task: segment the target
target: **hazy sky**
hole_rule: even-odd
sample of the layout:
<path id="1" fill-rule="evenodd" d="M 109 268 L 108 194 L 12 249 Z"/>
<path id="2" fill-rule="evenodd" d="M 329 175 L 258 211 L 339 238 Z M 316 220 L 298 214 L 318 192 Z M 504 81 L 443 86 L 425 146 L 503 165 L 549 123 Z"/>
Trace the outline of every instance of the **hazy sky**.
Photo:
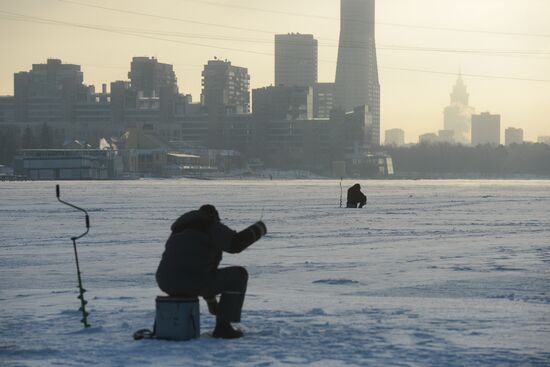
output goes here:
<path id="1" fill-rule="evenodd" d="M 339 30 L 339 0 L 74 0 L 0 0 L 0 95 L 13 94 L 13 72 L 30 70 L 33 63 L 43 63 L 48 58 L 61 58 L 63 62 L 83 65 L 85 83 L 99 86 L 114 80 L 126 80 L 132 56 L 155 56 L 162 62 L 174 64 L 181 93 L 191 93 L 196 101 L 200 95 L 202 65 L 215 56 L 249 69 L 252 88 L 270 85 L 274 80 L 273 34 L 290 32 L 311 33 L 319 40 L 319 81 L 334 82 Z M 376 9 L 378 58 L 381 89 L 381 129 L 403 128 L 408 142 L 417 142 L 420 134 L 443 129 L 443 108 L 449 104 L 449 94 L 456 79 L 455 75 L 396 70 L 395 68 L 413 69 L 454 74 L 461 68 L 470 94 L 470 104 L 478 112 L 501 113 L 501 131 L 510 126 L 524 128 L 526 140 L 536 140 L 537 136 L 550 134 L 550 0 L 378 0 Z M 473 77 L 467 74 L 542 80 L 536 81 Z M 82 6 L 88 4 L 124 10 L 120 12 Z M 450 31 L 441 28 L 480 31 L 484 32 Z M 144 13 L 161 17 L 145 17 L 131 12 Z M 10 15 L 5 12 L 24 14 L 25 17 Z M 402 50 L 412 46 L 415 50 Z"/>

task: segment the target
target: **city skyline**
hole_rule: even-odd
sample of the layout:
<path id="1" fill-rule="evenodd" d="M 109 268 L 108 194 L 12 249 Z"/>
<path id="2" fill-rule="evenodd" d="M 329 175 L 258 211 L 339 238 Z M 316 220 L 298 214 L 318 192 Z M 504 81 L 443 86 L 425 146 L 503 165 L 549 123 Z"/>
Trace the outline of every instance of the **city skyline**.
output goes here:
<path id="1" fill-rule="evenodd" d="M 249 69 L 252 89 L 273 84 L 273 34 L 295 32 L 312 34 L 319 42 L 319 82 L 333 82 L 335 74 L 339 24 L 339 1 L 304 1 L 297 4 L 285 0 L 275 4 L 253 1 L 214 1 L 165 1 L 159 5 L 141 1 L 94 2 L 25 0 L 15 3 L 2 3 L 1 10 L 41 18 L 68 22 L 74 25 L 45 24 L 43 20 L 17 17 L 3 12 L 0 22 L 0 31 L 10 35 L 4 43 L 9 52 L 5 52 L 0 70 L 0 95 L 13 94 L 13 73 L 30 69 L 32 64 L 45 62 L 48 57 L 59 58 L 64 62 L 82 65 L 85 83 L 95 85 L 98 90 L 102 83 L 125 79 L 133 56 L 154 56 L 161 62 L 174 65 L 180 92 L 192 94 L 196 101 L 200 95 L 200 72 L 207 60 L 217 56 Z M 507 127 L 523 128 L 527 141 L 536 141 L 538 136 L 550 134 L 548 95 L 550 95 L 550 82 L 472 77 L 478 75 L 544 80 L 550 74 L 548 42 L 550 30 L 544 16 L 550 9 L 550 5 L 539 1 L 521 5 L 510 1 L 500 2 L 498 16 L 492 11 L 498 2 L 488 1 L 481 4 L 471 1 L 456 2 L 419 0 L 421 4 L 416 7 L 396 1 L 377 2 L 377 40 L 381 90 L 381 131 L 394 128 L 405 129 L 407 142 L 413 142 L 423 133 L 441 130 L 443 126 L 443 108 L 448 105 L 448 94 L 461 68 L 471 101 L 477 112 L 490 111 L 502 116 L 502 134 Z M 250 29 L 249 31 L 186 23 L 181 19 Z M 391 49 L 392 45 L 430 48 L 404 52 L 403 48 Z M 134 13 L 148 13 L 180 20 L 148 18 Z M 400 68 L 431 71 L 427 73 L 389 69 Z M 82 4 L 107 7 L 111 10 L 91 8 Z M 114 33 L 97 27 L 113 27 L 117 25 Z M 464 30 L 484 30 L 497 33 L 468 32 Z M 424 26 L 428 28 L 402 27 L 406 24 Z M 463 31 L 449 31 L 438 28 L 459 28 Z M 150 30 L 161 30 L 166 33 L 154 35 Z M 93 27 L 79 29 L 73 23 Z M 127 9 L 125 14 L 111 9 Z M 169 37 L 166 32 L 179 33 Z M 531 51 L 520 54 L 518 50 Z M 493 51 L 481 53 L 481 49 Z"/>

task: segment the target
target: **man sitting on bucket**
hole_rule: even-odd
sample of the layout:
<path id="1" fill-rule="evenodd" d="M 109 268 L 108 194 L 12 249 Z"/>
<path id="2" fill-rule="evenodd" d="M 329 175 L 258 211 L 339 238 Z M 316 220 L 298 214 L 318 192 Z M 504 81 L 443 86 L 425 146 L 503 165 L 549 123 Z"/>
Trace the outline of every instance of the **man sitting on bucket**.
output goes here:
<path id="1" fill-rule="evenodd" d="M 359 183 L 357 183 L 348 189 L 347 194 L 347 208 L 358 208 L 356 207 L 362 208 L 367 202 L 367 197 L 361 191 L 361 187 Z"/>
<path id="2" fill-rule="evenodd" d="M 202 296 L 207 302 L 210 313 L 216 316 L 216 324 L 213 334 L 214 338 L 225 338 L 230 339 L 243 337 L 242 331 L 233 328 L 230 322 L 239 322 L 247 286 L 248 274 L 245 268 L 238 266 L 234 266 L 218 269 L 222 256 L 222 252 L 233 253 L 240 253 L 268 232 L 265 225 L 261 220 L 238 233 L 221 223 L 218 213 L 215 207 L 211 205 L 203 205 L 199 209 L 185 213 L 172 224 L 171 229 L 172 233 L 166 243 L 164 252 L 156 273 L 156 280 L 161 290 L 173 297 L 184 296 Z M 219 304 L 216 298 L 217 294 L 221 294 Z"/>

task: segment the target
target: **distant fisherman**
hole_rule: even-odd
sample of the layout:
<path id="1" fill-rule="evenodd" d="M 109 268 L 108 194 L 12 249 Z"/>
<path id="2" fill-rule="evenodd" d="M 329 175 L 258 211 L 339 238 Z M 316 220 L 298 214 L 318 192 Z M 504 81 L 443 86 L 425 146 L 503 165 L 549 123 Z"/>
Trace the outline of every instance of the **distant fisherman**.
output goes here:
<path id="1" fill-rule="evenodd" d="M 361 191 L 361 187 L 359 183 L 356 183 L 356 184 L 349 188 L 347 192 L 347 208 L 358 208 L 356 207 L 362 208 L 367 202 L 367 197 Z"/>
<path id="2" fill-rule="evenodd" d="M 171 229 L 172 233 L 166 243 L 165 249 L 156 274 L 156 280 L 161 290 L 171 296 L 202 296 L 207 302 L 210 313 L 216 316 L 216 324 L 213 334 L 214 338 L 225 338 L 230 339 L 243 337 L 242 331 L 233 328 L 230 322 L 240 322 L 242 308 L 247 287 L 248 273 L 244 267 L 234 266 L 218 269 L 222 256 L 222 252 L 235 253 L 241 252 L 265 235 L 267 231 L 265 224 L 260 221 L 238 233 L 221 223 L 218 213 L 215 207 L 211 205 L 203 205 L 199 209 L 185 213 L 172 224 Z M 219 304 L 216 298 L 217 294 L 221 294 Z"/>

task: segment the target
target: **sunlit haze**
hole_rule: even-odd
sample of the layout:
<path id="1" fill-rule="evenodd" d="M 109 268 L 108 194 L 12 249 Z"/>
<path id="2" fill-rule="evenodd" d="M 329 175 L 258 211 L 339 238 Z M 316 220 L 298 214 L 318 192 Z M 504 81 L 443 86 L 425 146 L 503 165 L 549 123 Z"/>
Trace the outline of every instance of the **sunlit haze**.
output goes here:
<path id="1" fill-rule="evenodd" d="M 274 34 L 294 32 L 312 34 L 319 42 L 319 82 L 333 82 L 335 77 L 339 24 L 339 0 L 161 0 L 157 1 L 131 0 L 104 1 L 98 0 L 0 0 L 0 30 L 1 34 L 0 95 L 13 95 L 13 73 L 31 69 L 33 63 L 44 63 L 47 58 L 59 58 L 65 63 L 81 64 L 86 84 L 100 85 L 116 80 L 127 80 L 132 56 L 155 56 L 160 62 L 174 64 L 180 92 L 193 94 L 194 101 L 200 99 L 201 73 L 204 64 L 213 57 L 230 60 L 233 65 L 248 67 L 251 78 L 251 89 L 274 84 Z M 470 96 L 470 104 L 477 113 L 488 111 L 501 115 L 502 132 L 509 127 L 523 128 L 527 141 L 536 141 L 537 136 L 550 134 L 550 0 L 379 0 L 376 5 L 376 30 L 381 96 L 381 129 L 402 128 L 407 142 L 418 142 L 418 135 L 443 129 L 443 108 L 449 104 L 449 95 L 461 69 Z"/>

